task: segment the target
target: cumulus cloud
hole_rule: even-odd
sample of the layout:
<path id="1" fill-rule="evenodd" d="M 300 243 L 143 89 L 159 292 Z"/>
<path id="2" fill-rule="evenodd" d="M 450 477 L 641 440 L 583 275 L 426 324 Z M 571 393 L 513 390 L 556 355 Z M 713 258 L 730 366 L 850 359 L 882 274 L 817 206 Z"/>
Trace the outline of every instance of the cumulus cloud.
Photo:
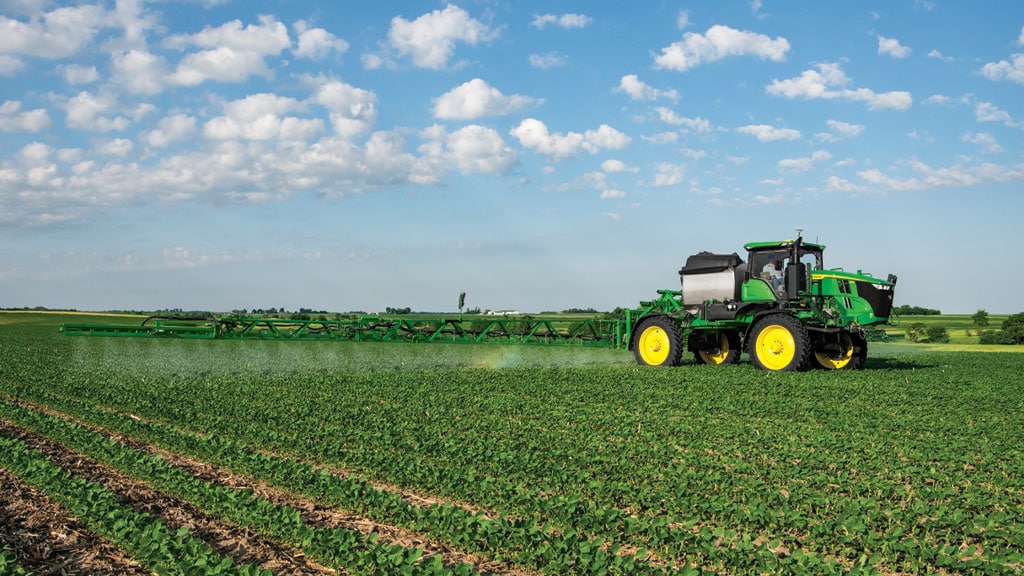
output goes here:
<path id="1" fill-rule="evenodd" d="M 123 52 L 112 54 L 111 63 L 114 81 L 125 87 L 129 93 L 151 95 L 160 93 L 166 85 L 167 79 L 166 65 L 163 59 L 143 49 L 134 49 Z"/>
<path id="2" fill-rule="evenodd" d="M 647 84 L 639 80 L 638 75 L 632 74 L 630 75 L 624 75 L 620 80 L 619 86 L 615 88 L 615 92 L 623 92 L 629 95 L 632 100 L 641 101 L 648 101 L 657 100 L 662 98 L 677 101 L 679 97 L 678 93 L 675 89 L 667 90 L 662 90 L 654 88 Z"/>
<path id="3" fill-rule="evenodd" d="M 73 65 L 62 66 L 60 69 L 62 75 L 66 82 L 73 85 L 84 84 L 88 84 L 96 81 L 100 77 L 95 66 Z"/>
<path id="4" fill-rule="evenodd" d="M 865 128 L 863 125 L 848 123 L 831 119 L 826 121 L 829 128 L 829 132 L 823 132 L 815 134 L 818 139 L 824 142 L 835 142 L 855 138 L 861 134 Z"/>
<path id="5" fill-rule="evenodd" d="M 305 140 L 324 130 L 323 123 L 320 119 L 306 119 L 286 115 L 303 107 L 297 100 L 270 94 L 256 94 L 227 103 L 224 107 L 225 114 L 211 119 L 204 127 L 204 135 L 208 138 L 218 140 L 244 139 L 249 140 L 268 140 L 278 138 L 289 140 Z"/>
<path id="6" fill-rule="evenodd" d="M 802 136 L 798 130 L 785 128 L 778 128 L 768 125 L 748 125 L 737 128 L 738 132 L 751 135 L 755 137 L 762 142 L 769 142 L 783 140 L 791 141 L 795 140 L 799 140 Z"/>
<path id="7" fill-rule="evenodd" d="M 1024 54 L 1015 54 L 1008 60 L 1001 60 L 997 62 L 991 62 L 984 65 L 981 70 L 982 74 L 987 78 L 994 81 L 1006 80 L 1015 83 L 1024 84 Z"/>
<path id="8" fill-rule="evenodd" d="M 26 111 L 22 109 L 22 102 L 9 100 L 0 104 L 0 132 L 39 132 L 51 127 L 51 120 L 47 111 L 41 108 Z"/>
<path id="9" fill-rule="evenodd" d="M 1024 128 L 1024 122 L 1018 121 L 1013 118 L 1011 114 L 988 102 L 980 102 L 975 107 L 975 116 L 977 121 L 982 122 L 997 122 L 1013 128 Z"/>
<path id="10" fill-rule="evenodd" d="M 997 154 L 1002 152 L 1002 149 L 993 135 L 986 133 L 968 133 L 963 135 L 962 140 L 964 142 L 976 145 L 982 149 L 984 153 L 993 154 Z"/>
<path id="11" fill-rule="evenodd" d="M 297 45 L 292 51 L 296 57 L 317 60 L 325 58 L 334 52 L 343 53 L 347 51 L 349 47 L 347 42 L 322 28 L 310 28 L 304 20 L 300 20 L 292 25 L 298 36 Z"/>
<path id="12" fill-rule="evenodd" d="M 437 149 L 438 153 L 434 158 L 449 161 L 456 166 L 464 173 L 485 173 L 507 175 L 511 170 L 517 161 L 515 153 L 494 129 L 477 125 L 468 125 L 450 134 L 442 131 L 435 131 L 435 141 L 441 145 Z"/>
<path id="13" fill-rule="evenodd" d="M 270 56 L 276 56 L 292 45 L 286 26 L 269 16 L 260 16 L 260 23 L 243 26 L 237 19 L 215 28 L 207 27 L 194 35 L 180 35 L 169 37 L 165 43 L 170 48 L 181 48 L 193 46 L 207 49 L 186 55 L 179 63 L 177 69 L 171 76 L 171 82 L 185 86 L 194 86 L 209 80 L 228 82 L 241 82 L 254 75 L 268 77 L 272 76 L 265 59 Z"/>
<path id="14" fill-rule="evenodd" d="M 674 186 L 682 183 L 684 179 L 685 171 L 684 167 L 680 165 L 668 163 L 659 163 L 656 167 L 656 172 L 653 186 L 658 187 Z"/>
<path id="15" fill-rule="evenodd" d="M 542 54 L 529 54 L 529 62 L 532 67 L 540 69 L 548 69 L 558 67 L 563 67 L 568 65 L 569 60 L 566 56 L 553 52 Z"/>
<path id="16" fill-rule="evenodd" d="M 656 107 L 655 111 L 662 122 L 676 126 L 682 126 L 687 129 L 702 133 L 711 131 L 711 125 L 710 121 L 704 118 L 691 118 L 681 116 L 674 111 L 664 107 Z"/>
<path id="17" fill-rule="evenodd" d="M 768 36 L 748 31 L 738 30 L 722 25 L 714 25 L 703 34 L 686 33 L 682 41 L 674 43 L 662 49 L 661 54 L 655 57 L 655 68 L 684 71 L 699 65 L 716 61 L 731 56 L 754 56 L 764 60 L 783 62 L 790 47 L 788 40 L 782 37 L 773 39 Z"/>
<path id="18" fill-rule="evenodd" d="M 66 112 L 66 122 L 69 127 L 77 129 L 102 132 L 119 131 L 124 130 L 143 117 L 156 110 L 151 104 L 141 104 L 129 109 L 123 109 L 112 95 L 108 93 L 102 93 L 94 94 L 83 90 L 77 95 L 68 98 L 63 105 Z"/>
<path id="19" fill-rule="evenodd" d="M 83 47 L 92 42 L 99 31 L 107 25 L 108 17 L 103 7 L 91 5 L 58 8 L 32 18 L 27 22 L 0 15 L 0 54 L 18 55 L 52 59 L 69 57 L 79 52 Z"/>
<path id="20" fill-rule="evenodd" d="M 637 167 L 628 165 L 623 161 L 615 159 L 609 159 L 601 163 L 601 169 L 606 173 L 621 173 L 630 172 L 635 173 L 639 171 Z"/>
<path id="21" fill-rule="evenodd" d="M 157 129 L 149 132 L 146 136 L 146 140 L 149 145 L 153 147 L 163 147 L 189 139 L 197 130 L 197 123 L 195 118 L 185 114 L 176 114 L 171 116 L 166 117 L 159 122 Z"/>
<path id="22" fill-rule="evenodd" d="M 524 147 L 532 149 L 556 161 L 575 156 L 583 151 L 593 154 L 602 149 L 621 149 L 627 146 L 631 140 L 628 136 L 603 123 L 597 130 L 589 130 L 584 133 L 569 132 L 564 134 L 550 133 L 547 126 L 540 120 L 528 118 L 511 130 L 510 134 L 519 140 Z"/>
<path id="23" fill-rule="evenodd" d="M 792 159 L 785 159 L 781 160 L 777 163 L 777 167 L 780 172 L 788 171 L 795 172 L 805 172 L 811 169 L 815 165 L 833 158 L 829 152 L 823 150 L 813 151 L 812 156 Z"/>
<path id="24" fill-rule="evenodd" d="M 880 35 L 877 36 L 878 42 L 878 54 L 883 55 L 888 55 L 895 58 L 900 59 L 906 58 L 910 56 L 911 52 L 910 48 L 902 45 L 897 39 L 884 37 Z"/>
<path id="25" fill-rule="evenodd" d="M 847 100 L 867 103 L 869 110 L 882 110 L 886 109 L 907 110 L 912 106 L 913 98 L 909 92 L 897 91 L 878 93 L 866 88 L 848 88 L 850 81 L 837 63 L 819 64 L 816 70 L 806 70 L 800 76 L 784 80 L 774 80 L 766 89 L 767 93 L 791 99 L 832 99 Z"/>
<path id="26" fill-rule="evenodd" d="M 568 13 L 560 15 L 550 14 L 536 15 L 531 23 L 535 28 L 542 30 L 549 25 L 556 25 L 564 29 L 583 28 L 593 22 L 593 19 L 588 16 L 581 14 L 574 14 Z"/>
<path id="27" fill-rule="evenodd" d="M 376 103 L 377 98 L 374 92 L 352 86 L 340 81 L 328 81 L 319 87 L 314 97 L 315 101 L 329 110 L 331 120 L 335 133 L 344 138 L 350 138 L 368 130 L 375 124 L 377 117 Z"/>
<path id="28" fill-rule="evenodd" d="M 535 99 L 520 95 L 507 96 L 478 77 L 455 88 L 434 100 L 433 112 L 436 119 L 475 119 L 488 116 L 496 116 L 510 114 L 538 102 Z"/>
<path id="29" fill-rule="evenodd" d="M 444 10 L 437 10 L 421 16 L 412 21 L 406 20 L 400 16 L 393 18 L 388 35 L 391 46 L 403 55 L 410 56 L 417 67 L 440 69 L 447 68 L 449 59 L 454 55 L 456 41 L 473 45 L 483 42 L 488 42 L 499 35 L 497 31 L 473 18 L 464 10 L 450 3 Z"/>

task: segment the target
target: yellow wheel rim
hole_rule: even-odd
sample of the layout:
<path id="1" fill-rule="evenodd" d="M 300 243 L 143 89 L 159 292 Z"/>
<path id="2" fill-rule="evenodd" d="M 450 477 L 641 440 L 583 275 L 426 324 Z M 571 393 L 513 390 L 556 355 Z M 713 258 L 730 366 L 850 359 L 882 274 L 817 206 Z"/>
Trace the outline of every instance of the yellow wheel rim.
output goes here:
<path id="1" fill-rule="evenodd" d="M 722 364 L 726 361 L 731 350 L 728 339 L 725 333 L 719 333 L 718 336 L 719 337 L 718 348 L 710 350 L 700 350 L 699 353 L 701 358 L 705 364 L 716 365 Z"/>
<path id="2" fill-rule="evenodd" d="M 639 347 L 640 355 L 645 364 L 655 366 L 663 364 L 669 356 L 671 346 L 671 342 L 668 333 L 662 328 L 658 326 L 650 326 L 641 332 L 639 340 Z"/>
<path id="3" fill-rule="evenodd" d="M 760 363 L 769 370 L 780 370 L 785 368 L 793 362 L 796 354 L 796 343 L 793 335 L 789 329 L 780 325 L 770 325 L 761 330 L 756 339 L 755 346 L 755 352 Z"/>
<path id="4" fill-rule="evenodd" d="M 832 355 L 825 351 L 814 351 L 816 359 L 820 366 L 829 369 L 843 369 L 849 364 L 853 357 L 854 348 L 852 340 L 847 333 L 840 334 L 839 343 L 840 349 L 838 355 Z"/>

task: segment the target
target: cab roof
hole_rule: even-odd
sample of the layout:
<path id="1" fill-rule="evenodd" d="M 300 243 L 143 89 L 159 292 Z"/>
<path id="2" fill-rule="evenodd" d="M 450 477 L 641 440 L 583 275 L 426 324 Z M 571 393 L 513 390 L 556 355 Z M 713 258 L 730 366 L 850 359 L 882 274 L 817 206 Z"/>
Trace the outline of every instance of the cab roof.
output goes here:
<path id="1" fill-rule="evenodd" d="M 789 248 L 797 241 L 794 239 L 787 239 L 787 240 L 768 242 L 752 242 L 744 245 L 744 249 L 748 251 L 757 250 L 779 248 Z M 802 242 L 802 246 L 812 250 L 824 250 L 826 246 L 819 244 L 803 241 Z"/>

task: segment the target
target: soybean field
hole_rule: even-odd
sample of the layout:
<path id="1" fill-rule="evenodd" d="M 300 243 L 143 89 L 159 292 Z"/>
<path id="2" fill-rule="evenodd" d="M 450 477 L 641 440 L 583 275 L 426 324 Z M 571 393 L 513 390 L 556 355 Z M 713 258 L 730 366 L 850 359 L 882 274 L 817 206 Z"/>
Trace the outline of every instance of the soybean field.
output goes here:
<path id="1" fill-rule="evenodd" d="M 60 315 L 0 313 L 0 574 L 425 574 L 1021 574 L 1024 568 L 1024 357 L 1021 353 L 946 350 L 903 343 L 873 343 L 864 371 L 761 372 L 746 362 L 733 366 L 637 367 L 628 351 L 487 345 L 76 338 L 59 335 Z"/>

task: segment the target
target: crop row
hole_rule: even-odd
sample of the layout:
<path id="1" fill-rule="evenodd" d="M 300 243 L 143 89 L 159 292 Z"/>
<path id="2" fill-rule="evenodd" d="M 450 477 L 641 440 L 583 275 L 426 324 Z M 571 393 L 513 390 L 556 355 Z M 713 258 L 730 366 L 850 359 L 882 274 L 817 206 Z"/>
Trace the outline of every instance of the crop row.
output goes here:
<path id="1" fill-rule="evenodd" d="M 392 347 L 261 346 L 260 353 L 280 354 L 276 370 L 263 361 L 250 369 L 248 348 L 214 343 L 216 350 L 162 342 L 101 343 L 76 341 L 58 374 L 41 362 L 22 361 L 0 388 L 112 430 L 272 481 L 278 485 L 387 522 L 418 530 L 496 559 L 555 572 L 561 561 L 582 574 L 589 560 L 628 550 L 650 551 L 651 559 L 637 566 L 699 566 L 730 573 L 781 571 L 1014 572 L 1020 569 L 1022 485 L 1019 391 L 1012 384 L 1024 367 L 1018 359 L 987 363 L 982 371 L 965 364 L 968 354 L 879 363 L 860 373 L 759 374 L 742 367 L 713 370 L 695 367 L 661 371 L 617 367 L 383 371 Z M 353 470 L 365 477 L 489 510 L 485 516 L 450 506 L 414 507 L 364 481 L 323 472 L 320 465 Z M 375 369 L 325 373 L 321 367 L 332 350 L 377 356 Z M 313 351 L 309 365 L 296 364 L 301 349 Z M 260 449 L 288 455 L 308 464 L 262 454 Z M 105 410 L 141 415 L 141 423 Z M 549 559 L 541 553 L 552 543 L 559 547 Z M 189 363 L 174 362 L 186 350 Z"/>
<path id="2" fill-rule="evenodd" d="M 344 528 L 316 528 L 304 523 L 299 510 L 254 496 L 251 490 L 238 490 L 204 481 L 160 458 L 131 448 L 118 441 L 106 438 L 77 424 L 31 410 L 0 399 L 0 416 L 105 463 L 132 477 L 142 480 L 213 515 L 222 517 L 267 537 L 294 545 L 325 565 L 344 568 L 351 573 L 367 574 L 444 575 L 468 575 L 473 571 L 467 564 L 446 569 L 437 555 L 423 560 L 423 550 L 411 549 L 376 542 L 376 533 L 366 536 L 357 531 Z M 136 530 L 136 522 L 125 529 Z"/>
<path id="3" fill-rule="evenodd" d="M 230 558 L 221 557 L 202 541 L 191 536 L 187 528 L 173 531 L 160 521 L 149 515 L 120 504 L 115 493 L 104 487 L 70 474 L 29 448 L 21 440 L 0 436 L 0 464 L 27 483 L 63 504 L 73 514 L 84 521 L 88 527 L 125 549 L 142 564 L 161 574 L 208 575 L 270 576 L 253 565 L 236 567 Z"/>
<path id="4" fill-rule="evenodd" d="M 484 514 L 449 505 L 415 506 L 405 502 L 400 494 L 374 488 L 371 483 L 356 477 L 335 475 L 313 465 L 244 448 L 229 440 L 185 434 L 173 428 L 101 411 L 93 413 L 95 422 L 117 432 L 156 443 L 160 446 L 223 466 L 235 472 L 252 476 L 326 504 L 389 520 L 404 527 L 429 533 L 462 549 L 488 554 L 496 559 L 535 567 L 551 573 L 601 574 L 606 573 L 659 574 L 665 571 L 647 564 L 632 554 L 620 554 L 616 546 L 606 547 L 602 540 L 584 540 L 574 535 L 562 535 L 528 522 L 503 518 L 490 519 Z M 129 473 L 166 488 L 200 506 L 280 538 L 288 539 L 289 531 L 279 526 L 302 524 L 296 510 L 268 504 L 248 495 L 231 494 L 212 499 L 197 498 L 194 486 L 203 484 L 158 458 L 148 457 L 68 421 L 46 415 L 0 398 L 0 415 L 52 438 L 108 462 Z M 255 520 L 233 510 L 235 501 L 247 498 L 258 501 Z M 175 486 L 193 484 L 189 492 Z M 173 477 L 173 483 L 161 478 L 169 475 Z M 233 502 L 226 510 L 223 501 Z M 689 568 L 674 573 L 688 574 Z M 457 574 L 465 567 L 456 567 Z"/>

